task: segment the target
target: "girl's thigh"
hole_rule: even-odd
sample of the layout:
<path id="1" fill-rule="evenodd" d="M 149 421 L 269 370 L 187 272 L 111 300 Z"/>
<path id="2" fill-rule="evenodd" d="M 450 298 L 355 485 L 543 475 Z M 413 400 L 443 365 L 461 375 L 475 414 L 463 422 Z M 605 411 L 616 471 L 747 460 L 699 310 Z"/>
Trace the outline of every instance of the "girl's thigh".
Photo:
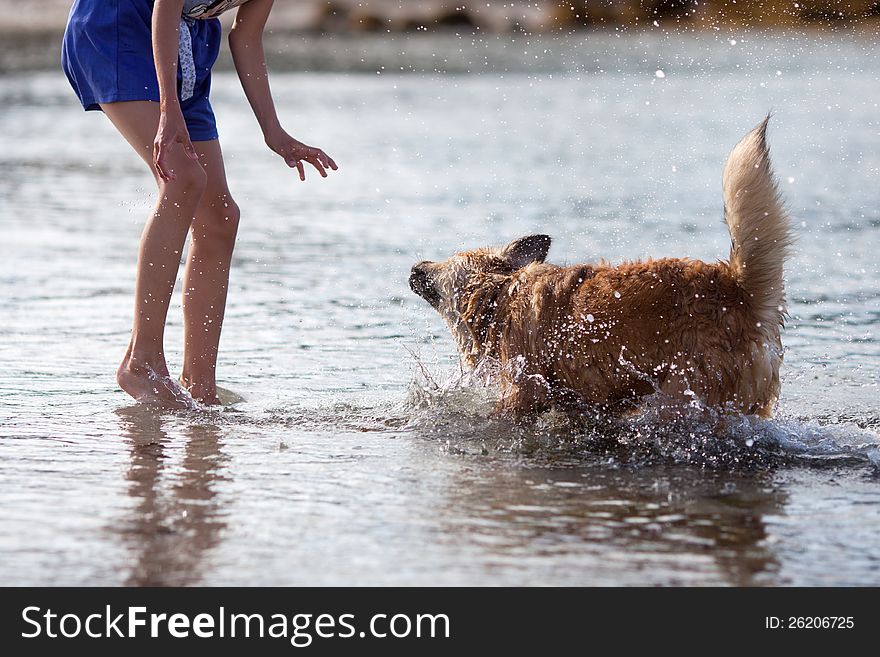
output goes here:
<path id="1" fill-rule="evenodd" d="M 153 169 L 153 144 L 158 128 L 160 116 L 160 109 L 159 104 L 151 101 L 130 101 L 101 104 L 101 108 L 117 130 L 126 140 L 140 157 Z"/>
<path id="2" fill-rule="evenodd" d="M 207 178 L 207 185 L 203 197 L 203 205 L 210 204 L 221 204 L 226 203 L 231 205 L 233 201 L 229 190 L 222 150 L 218 139 L 204 141 L 194 141 L 193 146 L 198 156 Z"/>
<path id="3" fill-rule="evenodd" d="M 158 182 L 159 178 L 155 166 L 153 155 L 153 146 L 160 120 L 160 104 L 152 101 L 126 101 L 101 104 L 101 108 L 119 132 L 147 165 Z M 176 143 L 171 146 L 168 155 L 169 168 L 177 172 L 179 177 L 186 179 L 191 175 L 200 176 L 201 172 L 198 167 L 187 155 L 182 144 Z"/>

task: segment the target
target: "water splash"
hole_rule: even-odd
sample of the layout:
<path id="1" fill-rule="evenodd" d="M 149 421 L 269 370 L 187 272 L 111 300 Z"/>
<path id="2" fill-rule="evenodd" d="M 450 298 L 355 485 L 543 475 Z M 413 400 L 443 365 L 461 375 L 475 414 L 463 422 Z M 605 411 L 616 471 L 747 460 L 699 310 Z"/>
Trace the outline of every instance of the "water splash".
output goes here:
<path id="1" fill-rule="evenodd" d="M 484 384 L 480 376 L 465 374 L 425 376 L 426 369 L 421 365 L 408 391 L 409 415 L 404 429 L 438 437 L 450 452 L 471 454 L 512 453 L 539 459 L 604 461 L 611 466 L 639 467 L 667 463 L 695 465 L 708 468 L 759 469 L 799 463 L 817 467 L 835 465 L 880 467 L 880 434 L 878 422 L 830 417 L 809 418 L 789 416 L 783 410 L 771 420 L 735 414 L 721 414 L 696 402 L 670 413 L 670 404 L 658 394 L 645 399 L 638 411 L 626 417 L 615 417 L 596 410 L 582 409 L 577 413 L 547 412 L 528 424 L 492 417 L 498 388 Z"/>

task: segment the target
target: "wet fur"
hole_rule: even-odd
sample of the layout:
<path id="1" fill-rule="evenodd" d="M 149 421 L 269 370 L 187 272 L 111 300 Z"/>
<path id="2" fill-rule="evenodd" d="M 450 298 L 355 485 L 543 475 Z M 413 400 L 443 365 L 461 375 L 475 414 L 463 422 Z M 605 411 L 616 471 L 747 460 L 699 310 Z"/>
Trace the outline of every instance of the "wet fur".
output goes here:
<path id="1" fill-rule="evenodd" d="M 416 264 L 409 283 L 443 315 L 467 363 L 474 368 L 487 362 L 500 365 L 501 394 L 498 411 L 520 417 L 559 407 L 597 406 L 614 412 L 632 408 L 644 397 L 658 392 L 674 404 L 700 403 L 713 408 L 769 417 L 779 396 L 782 349 L 780 334 L 786 312 L 782 273 L 791 240 L 791 228 L 773 177 L 766 140 L 767 119 L 738 143 L 729 157 L 723 179 L 725 218 L 733 240 L 729 260 L 712 264 L 685 258 L 562 267 L 544 262 L 551 239 L 541 234 L 520 239 L 501 249 L 480 249 L 455 255 L 448 262 Z"/>

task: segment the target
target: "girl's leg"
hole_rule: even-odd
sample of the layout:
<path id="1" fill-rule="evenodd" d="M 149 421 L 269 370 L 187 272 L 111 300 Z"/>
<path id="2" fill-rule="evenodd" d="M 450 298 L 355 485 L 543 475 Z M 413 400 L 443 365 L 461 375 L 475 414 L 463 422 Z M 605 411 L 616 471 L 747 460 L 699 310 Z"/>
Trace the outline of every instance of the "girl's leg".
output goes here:
<path id="1" fill-rule="evenodd" d="M 192 238 L 185 269 L 183 300 L 185 338 L 184 363 L 180 381 L 196 400 L 209 404 L 218 404 L 215 377 L 218 348 L 226 304 L 230 266 L 240 215 L 239 210 L 228 189 L 221 149 L 218 140 L 193 142 L 207 177 L 207 186 L 197 210 L 191 229 Z"/>
<path id="2" fill-rule="evenodd" d="M 164 353 L 164 330 L 167 312 L 187 234 L 206 187 L 206 176 L 203 168 L 188 157 L 180 144 L 173 145 L 169 153 L 169 167 L 176 175 L 176 180 L 165 182 L 156 176 L 152 156 L 153 142 L 158 127 L 160 112 L 158 103 L 146 101 L 106 103 L 101 107 L 118 130 L 153 171 L 159 188 L 157 204 L 142 233 L 138 258 L 133 327 L 128 351 L 117 372 L 117 382 L 126 392 L 139 401 L 179 405 L 185 405 L 187 400 L 178 384 L 170 379 Z"/>

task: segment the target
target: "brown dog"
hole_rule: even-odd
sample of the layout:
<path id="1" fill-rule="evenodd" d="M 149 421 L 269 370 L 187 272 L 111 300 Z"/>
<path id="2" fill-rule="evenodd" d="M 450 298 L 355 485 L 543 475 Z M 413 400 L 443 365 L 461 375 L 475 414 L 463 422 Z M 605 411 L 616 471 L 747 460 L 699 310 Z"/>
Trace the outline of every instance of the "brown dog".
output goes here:
<path id="1" fill-rule="evenodd" d="M 618 412 L 634 406 L 644 396 L 659 393 L 674 404 L 700 402 L 715 409 L 770 416 L 780 391 L 779 370 L 783 355 L 780 334 L 786 312 L 782 267 L 792 241 L 790 224 L 773 176 L 766 139 L 767 118 L 740 141 L 729 157 L 723 176 L 725 219 L 733 242 L 728 262 L 707 263 L 684 258 L 628 262 L 615 267 L 605 263 L 564 267 L 544 263 L 551 241 L 547 235 L 526 236 L 500 249 L 479 249 L 455 255 L 445 262 L 420 262 L 413 267 L 409 283 L 413 291 L 431 304 L 446 321 L 466 362 L 473 368 L 485 362 L 500 364 L 501 397 L 497 410 L 521 417 L 559 406 L 587 404 Z"/>

